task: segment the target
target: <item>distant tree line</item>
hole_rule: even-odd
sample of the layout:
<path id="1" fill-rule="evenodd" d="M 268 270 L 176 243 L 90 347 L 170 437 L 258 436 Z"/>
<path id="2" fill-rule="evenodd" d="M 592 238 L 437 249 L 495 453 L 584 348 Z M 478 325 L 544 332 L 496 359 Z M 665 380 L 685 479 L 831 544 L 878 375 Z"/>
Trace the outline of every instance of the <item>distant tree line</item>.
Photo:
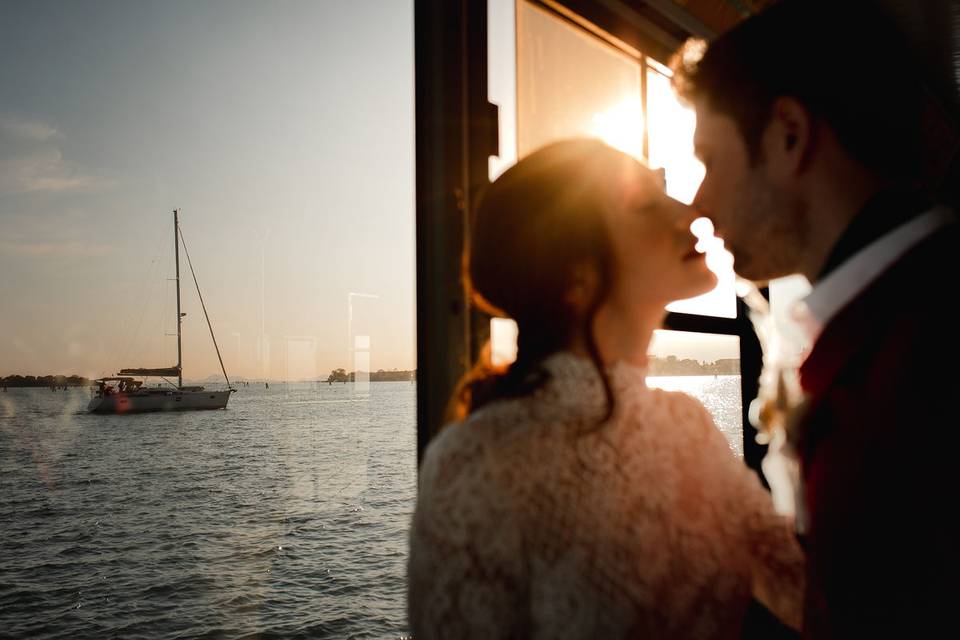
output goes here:
<path id="1" fill-rule="evenodd" d="M 651 356 L 649 361 L 648 374 L 652 376 L 692 376 L 715 375 L 740 375 L 740 360 L 735 358 L 727 359 L 719 359 L 713 362 L 703 362 L 693 359 L 679 359 L 673 355 L 663 358 Z M 397 370 L 385 371 L 381 369 L 375 372 L 369 372 L 369 381 L 374 382 L 397 381 L 408 381 L 416 379 L 416 370 Z M 356 378 L 356 372 L 348 372 L 341 367 L 332 371 L 325 381 L 329 383 L 339 383 L 354 382 Z"/>
<path id="2" fill-rule="evenodd" d="M 13 388 L 18 387 L 78 387 L 90 385 L 90 380 L 84 377 L 75 375 L 67 376 L 60 375 L 34 376 L 10 375 L 0 379 L 0 386 Z"/>
<path id="3" fill-rule="evenodd" d="M 673 355 L 666 358 L 650 357 L 648 372 L 650 376 L 682 376 L 689 375 L 693 376 L 710 375 L 740 375 L 740 359 L 720 359 L 714 362 L 702 362 L 692 359 L 679 359 Z"/>
<path id="4" fill-rule="evenodd" d="M 381 369 L 375 372 L 369 372 L 369 381 L 374 382 L 401 381 L 406 382 L 416 379 L 416 370 L 395 370 L 385 371 Z M 329 383 L 338 382 L 342 383 L 355 381 L 357 372 L 347 372 L 344 368 L 339 368 L 332 371 L 326 380 Z"/>

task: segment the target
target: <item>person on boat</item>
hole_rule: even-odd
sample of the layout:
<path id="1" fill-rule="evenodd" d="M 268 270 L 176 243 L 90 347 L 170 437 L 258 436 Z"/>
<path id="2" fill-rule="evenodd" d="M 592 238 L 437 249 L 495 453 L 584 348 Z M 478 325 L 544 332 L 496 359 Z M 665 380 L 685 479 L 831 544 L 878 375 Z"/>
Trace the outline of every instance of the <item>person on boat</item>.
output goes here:
<path id="1" fill-rule="evenodd" d="M 413 635 L 418 638 L 737 638 L 752 595 L 793 628 L 800 624 L 804 561 L 788 520 L 777 514 L 757 475 L 736 458 L 706 409 L 689 395 L 647 388 L 648 345 L 670 301 L 702 294 L 717 284 L 689 229 L 695 211 L 665 195 L 655 174 L 631 157 L 594 140 L 569 140 L 546 146 L 523 159 L 490 185 L 479 203 L 464 261 L 466 282 L 476 303 L 491 314 L 513 318 L 519 327 L 516 361 L 503 369 L 489 363 L 489 345 L 481 363 L 462 382 L 451 403 L 451 421 L 427 447 L 420 472 L 418 497 L 410 535 L 408 606 Z"/>

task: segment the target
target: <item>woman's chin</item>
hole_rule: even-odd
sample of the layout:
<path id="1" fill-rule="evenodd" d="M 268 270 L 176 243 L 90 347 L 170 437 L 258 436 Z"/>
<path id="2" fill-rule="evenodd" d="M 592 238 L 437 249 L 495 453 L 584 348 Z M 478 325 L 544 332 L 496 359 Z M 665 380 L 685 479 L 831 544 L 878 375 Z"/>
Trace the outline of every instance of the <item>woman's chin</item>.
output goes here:
<path id="1" fill-rule="evenodd" d="M 714 290 L 718 283 L 718 277 L 711 271 L 707 270 L 706 273 L 698 275 L 680 294 L 676 300 L 685 300 L 697 297 L 710 292 Z"/>
<path id="2" fill-rule="evenodd" d="M 706 293 L 713 290 L 717 285 L 719 281 L 717 275 L 707 266 L 705 258 L 701 254 L 701 257 L 688 260 L 686 263 L 690 268 L 691 275 L 690 290 L 683 298 L 684 299 L 695 297 Z"/>

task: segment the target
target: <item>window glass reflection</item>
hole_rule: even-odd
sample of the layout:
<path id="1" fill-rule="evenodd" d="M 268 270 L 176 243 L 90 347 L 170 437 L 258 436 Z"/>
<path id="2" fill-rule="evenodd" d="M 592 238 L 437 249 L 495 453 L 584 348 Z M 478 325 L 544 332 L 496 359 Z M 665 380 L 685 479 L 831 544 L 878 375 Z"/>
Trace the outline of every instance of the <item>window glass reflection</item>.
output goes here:
<path id="1" fill-rule="evenodd" d="M 5 60 L 0 67 L 0 571 L 0 637 L 398 637 L 406 632 L 405 589 L 407 532 L 416 492 L 413 2 L 329 3 L 295 0 L 277 5 L 211 0 L 201 3 L 4 3 L 0 28 Z M 183 385 L 221 394 L 227 388 L 202 308 L 207 310 L 234 392 L 224 410 L 89 414 L 90 380 L 130 367 L 154 369 L 141 388 L 176 401 L 177 323 L 182 318 Z M 181 310 L 176 308 L 172 210 L 177 207 L 190 261 L 180 249 Z M 191 260 L 203 295 L 202 307 L 189 271 Z"/>

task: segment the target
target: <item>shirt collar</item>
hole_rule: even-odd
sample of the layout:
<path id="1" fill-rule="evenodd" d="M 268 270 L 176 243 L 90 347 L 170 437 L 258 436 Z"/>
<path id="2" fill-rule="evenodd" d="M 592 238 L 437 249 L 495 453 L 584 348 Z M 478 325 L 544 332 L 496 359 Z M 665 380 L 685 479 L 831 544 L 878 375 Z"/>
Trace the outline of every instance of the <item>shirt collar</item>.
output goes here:
<path id="1" fill-rule="evenodd" d="M 814 286 L 812 291 L 807 297 L 795 304 L 790 312 L 810 346 L 814 343 L 824 328 L 836 314 L 854 299 L 910 249 L 945 225 L 956 220 L 954 212 L 948 208 L 939 206 L 931 209 L 897 227 L 855 253 L 840 265 L 834 268 Z"/>

